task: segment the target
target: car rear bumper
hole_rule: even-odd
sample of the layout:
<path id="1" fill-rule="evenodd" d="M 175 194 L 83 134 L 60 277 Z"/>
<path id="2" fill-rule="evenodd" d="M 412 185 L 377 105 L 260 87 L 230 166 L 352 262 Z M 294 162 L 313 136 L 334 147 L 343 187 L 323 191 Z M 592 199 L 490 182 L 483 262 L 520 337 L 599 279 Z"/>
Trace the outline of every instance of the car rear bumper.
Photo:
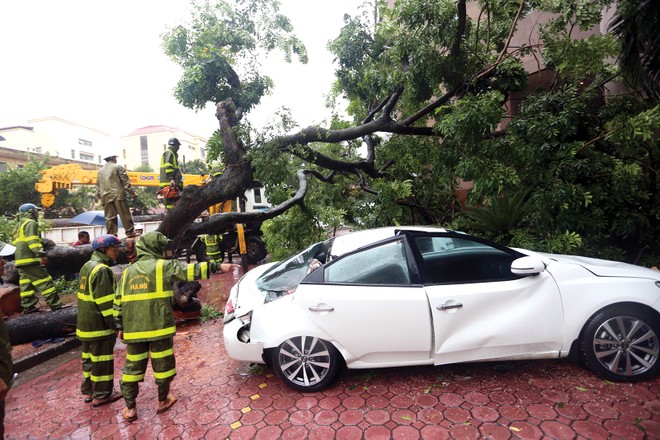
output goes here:
<path id="1" fill-rule="evenodd" d="M 245 323 L 240 319 L 235 319 L 224 325 L 223 335 L 224 343 L 227 352 L 230 357 L 236 360 L 247 362 L 263 363 L 262 354 L 263 356 L 263 342 L 255 343 L 249 342 L 249 323 Z M 242 341 L 248 339 L 247 343 Z"/>

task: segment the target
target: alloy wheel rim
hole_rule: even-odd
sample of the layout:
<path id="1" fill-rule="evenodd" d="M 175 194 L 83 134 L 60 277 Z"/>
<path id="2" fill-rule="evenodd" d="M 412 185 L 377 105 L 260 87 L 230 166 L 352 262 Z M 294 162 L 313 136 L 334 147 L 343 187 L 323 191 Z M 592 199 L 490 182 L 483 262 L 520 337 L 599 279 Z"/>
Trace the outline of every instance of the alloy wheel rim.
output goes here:
<path id="1" fill-rule="evenodd" d="M 593 341 L 593 351 L 599 363 L 613 373 L 625 376 L 634 376 L 646 372 L 656 364 L 660 351 L 658 336 L 650 326 L 640 319 L 629 316 L 619 316 L 608 319 L 599 326 L 595 333 Z"/>
<path id="2" fill-rule="evenodd" d="M 303 337 L 290 338 L 279 348 L 279 364 L 282 371 L 286 378 L 293 383 L 303 386 L 312 386 L 323 380 L 326 376 L 330 369 L 330 352 L 325 342 L 315 337 Z"/>

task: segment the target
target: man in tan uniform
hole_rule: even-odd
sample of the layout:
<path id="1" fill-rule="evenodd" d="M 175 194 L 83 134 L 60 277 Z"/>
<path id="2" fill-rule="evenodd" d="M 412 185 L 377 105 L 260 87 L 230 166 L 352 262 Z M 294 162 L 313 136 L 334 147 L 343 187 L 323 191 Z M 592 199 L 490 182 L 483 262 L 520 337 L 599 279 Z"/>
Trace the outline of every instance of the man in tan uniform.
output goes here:
<path id="1" fill-rule="evenodd" d="M 124 167 L 117 164 L 117 155 L 112 155 L 105 158 L 106 164 L 98 171 L 97 180 L 97 195 L 104 207 L 104 214 L 106 221 L 106 229 L 108 234 L 116 235 L 118 230 L 117 215 L 121 218 L 127 237 L 131 237 L 135 236 L 133 219 L 126 200 L 126 192 L 135 198 L 137 196 Z"/>

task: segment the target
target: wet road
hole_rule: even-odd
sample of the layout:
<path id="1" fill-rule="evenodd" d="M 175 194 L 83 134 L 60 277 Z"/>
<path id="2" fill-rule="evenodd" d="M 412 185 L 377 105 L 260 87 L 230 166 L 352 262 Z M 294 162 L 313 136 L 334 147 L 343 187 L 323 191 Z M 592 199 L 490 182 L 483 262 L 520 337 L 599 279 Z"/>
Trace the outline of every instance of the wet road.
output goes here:
<path id="1" fill-rule="evenodd" d="M 180 399 L 168 412 L 156 415 L 156 389 L 149 369 L 138 398 L 138 419 L 132 423 L 122 421 L 123 400 L 97 409 L 84 403 L 79 391 L 81 375 L 79 358 L 64 358 L 32 379 L 25 380 L 10 392 L 6 405 L 6 436 L 11 439 L 71 438 L 118 439 L 139 438 L 180 439 L 305 439 L 409 439 L 482 438 L 631 439 L 660 438 L 660 377 L 641 384 L 621 384 L 601 380 L 579 366 L 566 361 L 466 364 L 438 367 L 395 368 L 375 370 L 354 370 L 343 374 L 334 386 L 320 393 L 299 393 L 285 386 L 266 369 L 239 363 L 227 357 L 222 341 L 222 322 L 204 322 L 179 325 L 175 343 L 178 373 L 171 390 Z M 239 269 L 233 274 L 216 275 L 198 294 L 203 302 L 222 309 L 229 288 L 241 274 Z M 116 346 L 116 379 L 120 378 L 125 355 L 122 345 Z"/>

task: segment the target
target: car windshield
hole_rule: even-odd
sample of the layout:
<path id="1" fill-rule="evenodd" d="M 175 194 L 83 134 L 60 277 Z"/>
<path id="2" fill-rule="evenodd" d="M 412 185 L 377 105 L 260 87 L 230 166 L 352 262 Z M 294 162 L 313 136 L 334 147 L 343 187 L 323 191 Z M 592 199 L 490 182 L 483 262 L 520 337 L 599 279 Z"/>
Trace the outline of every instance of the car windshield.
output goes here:
<path id="1" fill-rule="evenodd" d="M 317 243 L 310 246 L 301 252 L 273 266 L 269 269 L 256 280 L 257 287 L 262 291 L 281 292 L 286 292 L 296 288 L 309 272 L 318 266 L 313 265 L 314 260 L 318 260 L 321 264 L 325 263 L 325 259 L 331 246 L 333 239 Z"/>

